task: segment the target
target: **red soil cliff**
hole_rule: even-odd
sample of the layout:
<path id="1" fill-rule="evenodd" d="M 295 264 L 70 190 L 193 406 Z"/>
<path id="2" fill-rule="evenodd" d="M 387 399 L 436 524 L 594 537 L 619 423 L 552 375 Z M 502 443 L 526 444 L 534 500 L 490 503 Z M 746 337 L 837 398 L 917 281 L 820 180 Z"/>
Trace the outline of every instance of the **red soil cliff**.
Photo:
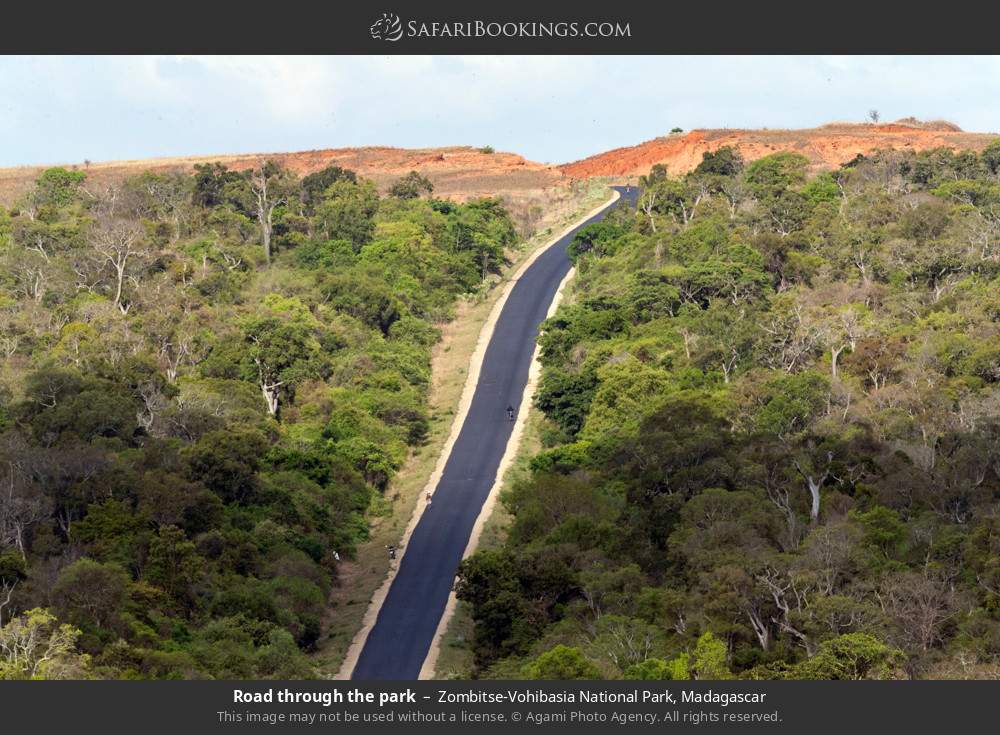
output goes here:
<path id="1" fill-rule="evenodd" d="M 923 123 L 909 119 L 894 123 L 875 125 L 836 123 L 812 129 L 782 130 L 708 129 L 658 138 L 634 146 L 616 149 L 561 166 L 562 173 L 573 178 L 585 178 L 593 176 L 635 176 L 648 173 L 653 164 L 663 163 L 672 174 L 683 174 L 696 167 L 705 153 L 727 145 L 738 149 L 746 160 L 753 160 L 781 150 L 795 151 L 808 157 L 816 170 L 835 167 L 854 158 L 859 153 L 864 154 L 882 148 L 924 150 L 939 147 L 980 150 L 998 136 L 990 134 L 966 133 L 954 125 L 944 122 Z"/>

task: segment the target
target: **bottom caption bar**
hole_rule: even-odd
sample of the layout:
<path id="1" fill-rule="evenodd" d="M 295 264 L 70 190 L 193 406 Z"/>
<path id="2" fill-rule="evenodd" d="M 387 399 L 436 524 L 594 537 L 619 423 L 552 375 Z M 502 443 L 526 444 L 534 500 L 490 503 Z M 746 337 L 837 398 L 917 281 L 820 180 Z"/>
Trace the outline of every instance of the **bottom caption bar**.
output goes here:
<path id="1" fill-rule="evenodd" d="M 0 684 L 0 703 L 9 732 L 45 732 L 92 726 L 104 733 L 195 733 L 267 731 L 277 732 L 346 727 L 352 731 L 392 732 L 415 729 L 449 732 L 501 732 L 526 727 L 539 731 L 630 728 L 709 732 L 751 729 L 796 733 L 845 733 L 845 727 L 868 733 L 883 728 L 907 728 L 908 732 L 941 732 L 941 728 L 972 727 L 992 721 L 992 706 L 997 690 L 994 682 L 668 682 L 471 682 L 12 682 Z"/>

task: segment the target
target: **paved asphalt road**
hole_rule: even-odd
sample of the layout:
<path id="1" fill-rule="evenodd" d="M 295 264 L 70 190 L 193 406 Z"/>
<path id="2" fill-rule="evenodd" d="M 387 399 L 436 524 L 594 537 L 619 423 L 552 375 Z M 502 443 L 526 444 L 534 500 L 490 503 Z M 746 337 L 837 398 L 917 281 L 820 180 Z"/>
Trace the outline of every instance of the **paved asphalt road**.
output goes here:
<path id="1" fill-rule="evenodd" d="M 501 313 L 484 357 L 482 371 L 468 413 L 429 506 L 425 511 L 410 538 L 397 573 L 351 677 L 357 680 L 416 679 L 425 659 L 454 582 L 456 572 L 476 520 L 490 491 L 514 424 L 505 415 L 506 406 L 519 407 L 526 384 L 538 332 L 558 288 L 570 267 L 566 250 L 576 230 L 571 232 L 537 258 L 515 285 Z M 621 194 L 620 200 L 634 205 L 638 193 L 636 188 L 615 187 Z M 610 207 L 587 220 L 585 225 L 602 219 Z"/>

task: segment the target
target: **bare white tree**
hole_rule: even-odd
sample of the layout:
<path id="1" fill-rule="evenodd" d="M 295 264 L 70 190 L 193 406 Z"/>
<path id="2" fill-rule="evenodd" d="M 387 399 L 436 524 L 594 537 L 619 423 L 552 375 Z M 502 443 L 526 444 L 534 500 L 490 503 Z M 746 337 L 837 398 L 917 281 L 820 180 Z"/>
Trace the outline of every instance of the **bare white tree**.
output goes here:
<path id="1" fill-rule="evenodd" d="M 275 209 L 287 201 L 287 197 L 281 190 L 281 185 L 269 164 L 265 163 L 252 170 L 249 179 L 251 190 L 254 196 L 257 216 L 261 229 L 261 235 L 266 261 L 270 262 L 272 249 L 273 219 Z"/>
<path id="2" fill-rule="evenodd" d="M 0 495 L 0 543 L 16 547 L 22 557 L 26 559 L 26 536 L 31 527 L 48 517 L 49 507 L 44 496 L 27 475 L 25 465 L 14 456 L 9 456 L 6 464 L 6 475 Z"/>
<path id="3" fill-rule="evenodd" d="M 139 384 L 138 389 L 139 396 L 142 401 L 142 407 L 136 414 L 138 424 L 147 432 L 151 433 L 160 413 L 169 406 L 169 401 L 155 380 L 146 380 Z"/>
<path id="4" fill-rule="evenodd" d="M 738 178 L 734 178 L 723 182 L 720 188 L 721 193 L 728 203 L 730 214 L 730 219 L 735 219 L 742 205 L 751 198 L 751 194 L 742 180 Z"/>
<path id="5" fill-rule="evenodd" d="M 647 188 L 644 192 L 640 201 L 640 206 L 642 210 L 650 220 L 650 224 L 653 232 L 656 233 L 656 224 L 653 215 L 655 208 L 657 197 L 657 191 L 653 188 Z"/>
<path id="6" fill-rule="evenodd" d="M 113 304 L 123 313 L 127 313 L 129 308 L 123 301 L 124 284 L 131 273 L 130 269 L 148 254 L 142 243 L 142 229 L 137 222 L 109 217 L 105 217 L 99 221 L 92 236 L 92 246 L 102 264 L 111 268 L 113 276 Z"/>
<path id="7" fill-rule="evenodd" d="M 14 590 L 17 585 L 17 581 L 10 581 L 4 579 L 0 581 L 0 628 L 3 628 L 3 609 L 10 605 Z"/>
<path id="8" fill-rule="evenodd" d="M 803 467 L 797 459 L 793 461 L 796 470 L 806 482 L 811 497 L 810 514 L 810 519 L 813 524 L 817 523 L 820 510 L 821 493 L 821 489 L 832 474 L 832 468 L 833 456 L 832 452 L 828 452 L 826 458 L 826 464 L 821 473 L 814 473 Z"/>

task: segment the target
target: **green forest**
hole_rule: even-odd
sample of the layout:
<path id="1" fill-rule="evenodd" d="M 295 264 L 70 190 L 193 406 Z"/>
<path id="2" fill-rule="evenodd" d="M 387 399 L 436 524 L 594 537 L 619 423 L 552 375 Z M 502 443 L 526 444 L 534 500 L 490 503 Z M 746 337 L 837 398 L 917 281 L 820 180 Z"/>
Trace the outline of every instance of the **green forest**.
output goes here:
<path id="1" fill-rule="evenodd" d="M 707 153 L 695 171 L 678 178 L 657 165 L 644 177 L 637 209 L 620 208 L 577 234 L 570 249 L 578 272 L 572 299 L 542 326 L 542 379 L 534 402 L 544 415 L 543 444 L 527 477 L 505 492 L 502 501 L 512 517 L 506 541 L 463 562 L 457 592 L 474 616 L 474 675 L 485 678 L 768 679 L 999 678 L 1000 668 L 1000 148 L 999 140 L 980 152 L 886 151 L 858 157 L 836 170 L 814 174 L 803 155 L 782 151 L 748 163 L 731 147 Z"/>
<path id="2" fill-rule="evenodd" d="M 349 558 L 368 532 L 370 519 L 388 507 L 383 492 L 411 448 L 420 445 L 428 431 L 427 399 L 431 350 L 459 295 L 477 291 L 504 264 L 504 250 L 517 242 L 514 222 L 497 198 L 459 203 L 433 198 L 431 182 L 414 172 L 396 181 L 386 195 L 351 171 L 333 166 L 301 178 L 270 162 L 242 172 L 217 164 L 197 165 L 193 174 L 145 172 L 111 185 L 89 180 L 86 171 L 50 168 L 12 208 L 0 208 L 0 631 L 0 678 L 305 678 L 317 675 L 308 655 L 322 633 L 324 608 L 341 558 Z"/>

